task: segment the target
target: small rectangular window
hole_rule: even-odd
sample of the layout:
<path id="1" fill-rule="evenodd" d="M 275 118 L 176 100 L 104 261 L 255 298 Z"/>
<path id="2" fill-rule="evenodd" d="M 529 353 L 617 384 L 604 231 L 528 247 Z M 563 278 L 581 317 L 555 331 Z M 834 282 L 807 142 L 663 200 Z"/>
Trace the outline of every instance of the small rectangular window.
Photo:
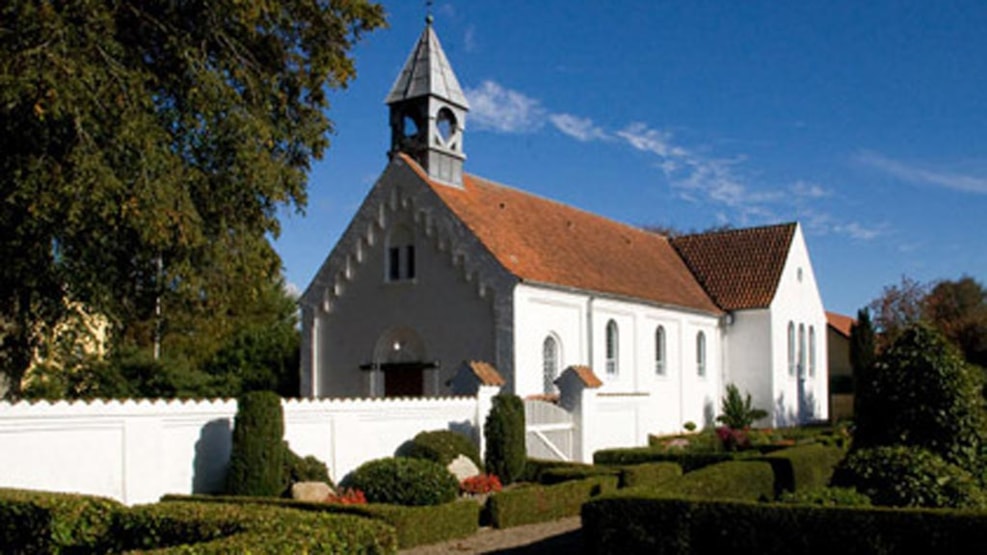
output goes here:
<path id="1" fill-rule="evenodd" d="M 416 272 L 415 263 L 415 249 L 414 245 L 408 245 L 406 248 L 406 269 L 407 269 L 405 278 L 411 280 L 415 279 Z"/>
<path id="2" fill-rule="evenodd" d="M 393 247 L 389 249 L 388 270 L 388 276 L 389 280 L 394 281 L 400 280 L 400 249 L 397 247 Z"/>

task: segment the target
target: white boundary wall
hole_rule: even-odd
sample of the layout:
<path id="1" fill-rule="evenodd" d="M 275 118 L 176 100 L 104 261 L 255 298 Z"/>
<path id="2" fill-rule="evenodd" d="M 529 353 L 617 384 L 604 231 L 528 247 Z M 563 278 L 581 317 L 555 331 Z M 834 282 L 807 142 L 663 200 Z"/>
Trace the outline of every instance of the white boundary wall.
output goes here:
<path id="1" fill-rule="evenodd" d="M 188 401 L 141 401 L 29 403 L 0 403 L 0 487 L 85 493 L 110 497 L 128 504 L 155 502 L 164 494 L 212 493 L 222 490 L 229 458 L 236 400 Z M 489 408 L 489 392 L 482 391 L 478 397 L 396 399 L 284 400 L 285 438 L 300 456 L 312 455 L 327 463 L 332 479 L 338 480 L 365 461 L 393 455 L 399 446 L 422 430 L 453 429 L 477 439 Z"/>

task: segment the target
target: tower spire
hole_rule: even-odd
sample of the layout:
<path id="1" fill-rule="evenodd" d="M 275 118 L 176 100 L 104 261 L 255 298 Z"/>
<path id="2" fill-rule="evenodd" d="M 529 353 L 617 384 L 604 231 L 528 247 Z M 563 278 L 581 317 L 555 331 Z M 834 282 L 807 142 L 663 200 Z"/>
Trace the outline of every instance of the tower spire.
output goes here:
<path id="1" fill-rule="evenodd" d="M 427 2 L 428 11 L 425 27 L 386 99 L 389 108 L 392 137 L 389 157 L 403 152 L 415 159 L 426 171 L 431 178 L 453 186 L 462 186 L 462 166 L 466 157 L 463 148 L 463 133 L 469 105 L 432 26 L 431 2 Z"/>

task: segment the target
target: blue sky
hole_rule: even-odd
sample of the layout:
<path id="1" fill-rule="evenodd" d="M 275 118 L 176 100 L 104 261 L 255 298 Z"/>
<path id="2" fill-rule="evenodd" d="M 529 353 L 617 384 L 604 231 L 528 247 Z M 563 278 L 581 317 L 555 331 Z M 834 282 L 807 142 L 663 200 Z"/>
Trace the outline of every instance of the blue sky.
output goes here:
<path id="1" fill-rule="evenodd" d="M 472 106 L 464 138 L 466 171 L 634 225 L 659 224 L 695 231 L 726 223 L 739 227 L 799 220 L 803 225 L 825 306 L 851 315 L 905 275 L 921 281 L 969 276 L 987 282 L 987 3 L 981 1 L 766 2 L 518 0 L 438 1 L 434 4 L 435 29 Z M 385 97 L 424 26 L 424 1 L 387 1 L 389 28 L 368 35 L 355 49 L 358 76 L 348 89 L 331 93 L 330 116 L 336 125 L 326 157 L 312 167 L 306 213 L 283 212 L 281 235 L 276 242 L 289 284 L 304 290 L 386 164 L 389 135 Z"/>

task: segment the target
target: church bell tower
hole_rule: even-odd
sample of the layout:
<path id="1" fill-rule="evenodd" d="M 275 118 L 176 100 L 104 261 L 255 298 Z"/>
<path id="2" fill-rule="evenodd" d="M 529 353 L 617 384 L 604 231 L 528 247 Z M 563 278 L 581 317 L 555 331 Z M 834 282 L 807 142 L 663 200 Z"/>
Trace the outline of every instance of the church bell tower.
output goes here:
<path id="1" fill-rule="evenodd" d="M 403 152 L 416 160 L 432 179 L 451 186 L 462 187 L 463 163 L 466 157 L 463 148 L 463 134 L 466 114 L 470 107 L 432 27 L 432 16 L 426 17 L 426 26 L 386 99 L 390 114 L 391 142 L 389 158 Z"/>

